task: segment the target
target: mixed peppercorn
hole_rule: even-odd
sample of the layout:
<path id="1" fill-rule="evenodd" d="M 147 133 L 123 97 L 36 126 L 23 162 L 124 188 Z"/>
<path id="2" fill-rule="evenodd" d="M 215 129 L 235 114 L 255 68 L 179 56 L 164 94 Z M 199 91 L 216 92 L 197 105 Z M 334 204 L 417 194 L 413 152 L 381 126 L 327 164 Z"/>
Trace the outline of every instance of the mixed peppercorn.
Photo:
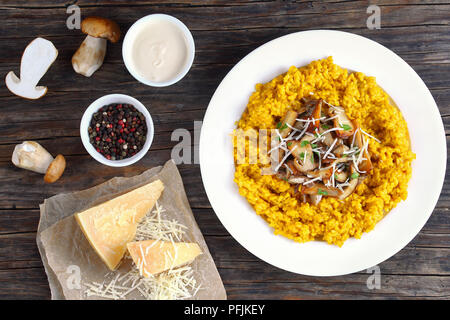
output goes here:
<path id="1" fill-rule="evenodd" d="M 129 104 L 110 104 L 99 109 L 92 117 L 88 130 L 90 142 L 99 153 L 109 160 L 122 160 L 133 156 L 141 150 L 144 146 L 147 134 L 147 127 L 144 115 L 133 106 Z"/>

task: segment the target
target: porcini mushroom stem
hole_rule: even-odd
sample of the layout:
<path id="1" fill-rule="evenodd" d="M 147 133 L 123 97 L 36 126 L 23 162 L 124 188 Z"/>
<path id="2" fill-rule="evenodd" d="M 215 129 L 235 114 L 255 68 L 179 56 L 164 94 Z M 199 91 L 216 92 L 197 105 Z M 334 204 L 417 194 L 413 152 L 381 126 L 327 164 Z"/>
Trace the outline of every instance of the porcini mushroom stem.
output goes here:
<path id="1" fill-rule="evenodd" d="M 54 159 L 51 154 L 44 149 L 41 145 L 36 142 L 32 141 L 26 141 L 21 144 L 17 145 L 16 146 L 12 155 L 12 161 L 15 166 L 25 169 L 33 171 L 38 173 L 45 174 L 50 164 Z"/>
<path id="2" fill-rule="evenodd" d="M 72 63 L 73 67 L 76 72 L 85 76 L 90 77 L 94 72 L 100 68 L 103 63 L 106 52 L 107 40 L 102 38 L 97 38 L 87 35 L 87 36 L 73 56 L 72 59 Z"/>

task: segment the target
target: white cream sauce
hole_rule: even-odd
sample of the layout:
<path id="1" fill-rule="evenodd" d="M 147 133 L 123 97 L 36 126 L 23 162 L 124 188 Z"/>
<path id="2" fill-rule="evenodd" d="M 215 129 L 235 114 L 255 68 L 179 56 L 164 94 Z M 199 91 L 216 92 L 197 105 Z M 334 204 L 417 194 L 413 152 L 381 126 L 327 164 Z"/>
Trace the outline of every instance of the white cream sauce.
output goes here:
<path id="1" fill-rule="evenodd" d="M 148 80 L 155 82 L 165 82 L 171 80 L 179 74 L 185 65 L 188 54 L 187 42 L 182 32 L 177 25 L 169 21 L 161 20 L 157 20 L 143 24 L 137 34 L 132 47 L 131 57 L 134 68 L 140 75 Z"/>

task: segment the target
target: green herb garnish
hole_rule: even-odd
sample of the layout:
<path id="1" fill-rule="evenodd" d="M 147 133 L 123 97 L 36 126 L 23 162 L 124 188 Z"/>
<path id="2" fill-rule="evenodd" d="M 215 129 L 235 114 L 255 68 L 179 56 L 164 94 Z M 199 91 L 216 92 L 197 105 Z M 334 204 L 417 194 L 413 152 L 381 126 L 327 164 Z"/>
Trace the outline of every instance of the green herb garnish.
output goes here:
<path id="1" fill-rule="evenodd" d="M 281 127 L 282 123 L 283 122 L 278 122 L 277 126 L 275 127 L 278 129 Z"/>
<path id="2" fill-rule="evenodd" d="M 352 128 L 350 125 L 346 124 L 341 124 L 341 127 L 346 131 L 350 131 Z"/>
<path id="3" fill-rule="evenodd" d="M 355 179 L 359 177 L 359 173 L 355 172 L 351 174 L 351 179 Z"/>
<path id="4" fill-rule="evenodd" d="M 288 147 L 292 145 L 293 142 L 291 141 L 287 143 L 287 145 Z"/>
<path id="5" fill-rule="evenodd" d="M 311 143 L 311 147 L 313 148 L 317 148 L 318 147 L 317 144 Z"/>
<path id="6" fill-rule="evenodd" d="M 310 141 L 306 140 L 305 140 L 301 142 L 301 147 L 304 147 L 310 143 Z"/>
<path id="7" fill-rule="evenodd" d="M 322 128 L 326 130 L 330 128 L 327 124 L 322 124 Z"/>
<path id="8" fill-rule="evenodd" d="M 318 194 L 321 195 L 328 195 L 328 192 L 325 191 L 319 188 L 318 190 Z"/>
<path id="9" fill-rule="evenodd" d="M 285 122 L 284 125 L 279 129 L 282 130 L 283 130 L 287 128 L 288 126 Z"/>

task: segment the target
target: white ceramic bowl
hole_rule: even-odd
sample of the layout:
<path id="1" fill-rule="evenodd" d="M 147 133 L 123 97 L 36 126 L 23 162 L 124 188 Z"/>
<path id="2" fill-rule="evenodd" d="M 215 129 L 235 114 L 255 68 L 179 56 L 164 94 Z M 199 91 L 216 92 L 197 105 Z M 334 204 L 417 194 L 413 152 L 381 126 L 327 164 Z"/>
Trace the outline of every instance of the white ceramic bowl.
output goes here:
<path id="1" fill-rule="evenodd" d="M 392 51 L 369 39 L 350 33 L 324 30 L 293 33 L 273 40 L 256 49 L 236 64 L 220 84 L 210 102 L 202 125 L 199 150 L 201 174 L 207 195 L 215 212 L 230 234 L 251 253 L 270 264 L 285 270 L 306 275 L 319 276 L 336 276 L 360 271 L 378 264 L 392 256 L 409 243 L 425 224 L 437 202 L 444 180 L 446 169 L 447 148 L 444 127 L 435 101 L 424 83 L 411 67 Z M 371 232 L 362 234 L 361 239 L 349 238 L 341 248 L 322 241 L 312 241 L 305 243 L 298 243 L 275 234 L 266 221 L 257 215 L 246 199 L 240 195 L 237 185 L 233 180 L 235 170 L 231 134 L 242 114 L 257 83 L 265 83 L 294 66 L 304 66 L 317 59 L 325 58 L 331 55 L 336 64 L 349 70 L 356 70 L 375 77 L 378 84 L 389 94 L 401 111 L 407 123 L 411 140 L 411 149 L 417 155 L 412 164 L 412 176 L 409 182 L 407 199 L 401 202 L 379 222 Z"/>
<path id="2" fill-rule="evenodd" d="M 163 87 L 171 85 L 177 82 L 183 78 L 191 68 L 195 54 L 195 44 L 191 33 L 184 23 L 172 16 L 164 14 L 150 14 L 138 20 L 130 27 L 125 36 L 122 47 L 122 54 L 125 66 L 132 76 L 140 82 L 149 86 L 158 87 Z M 187 56 L 185 64 L 173 78 L 167 81 L 161 82 L 154 82 L 147 79 L 140 75 L 134 68 L 131 59 L 131 53 L 134 41 L 142 25 L 151 21 L 161 21 L 161 20 L 170 22 L 177 26 L 184 36 L 187 44 Z"/>
<path id="3" fill-rule="evenodd" d="M 92 103 L 90 105 L 86 110 L 81 120 L 80 129 L 80 134 L 82 142 L 86 150 L 94 159 L 103 164 L 114 167 L 122 167 L 130 165 L 140 160 L 148 151 L 152 143 L 154 132 L 154 127 L 151 115 L 143 104 L 136 99 L 130 96 L 122 94 L 110 94 L 99 98 Z M 92 144 L 90 143 L 88 131 L 89 124 L 94 113 L 97 112 L 101 107 L 115 103 L 120 104 L 120 103 L 133 105 L 137 110 L 144 114 L 146 120 L 147 130 L 147 134 L 145 143 L 142 149 L 132 157 L 120 160 L 107 160 L 102 154 L 98 153 Z"/>

